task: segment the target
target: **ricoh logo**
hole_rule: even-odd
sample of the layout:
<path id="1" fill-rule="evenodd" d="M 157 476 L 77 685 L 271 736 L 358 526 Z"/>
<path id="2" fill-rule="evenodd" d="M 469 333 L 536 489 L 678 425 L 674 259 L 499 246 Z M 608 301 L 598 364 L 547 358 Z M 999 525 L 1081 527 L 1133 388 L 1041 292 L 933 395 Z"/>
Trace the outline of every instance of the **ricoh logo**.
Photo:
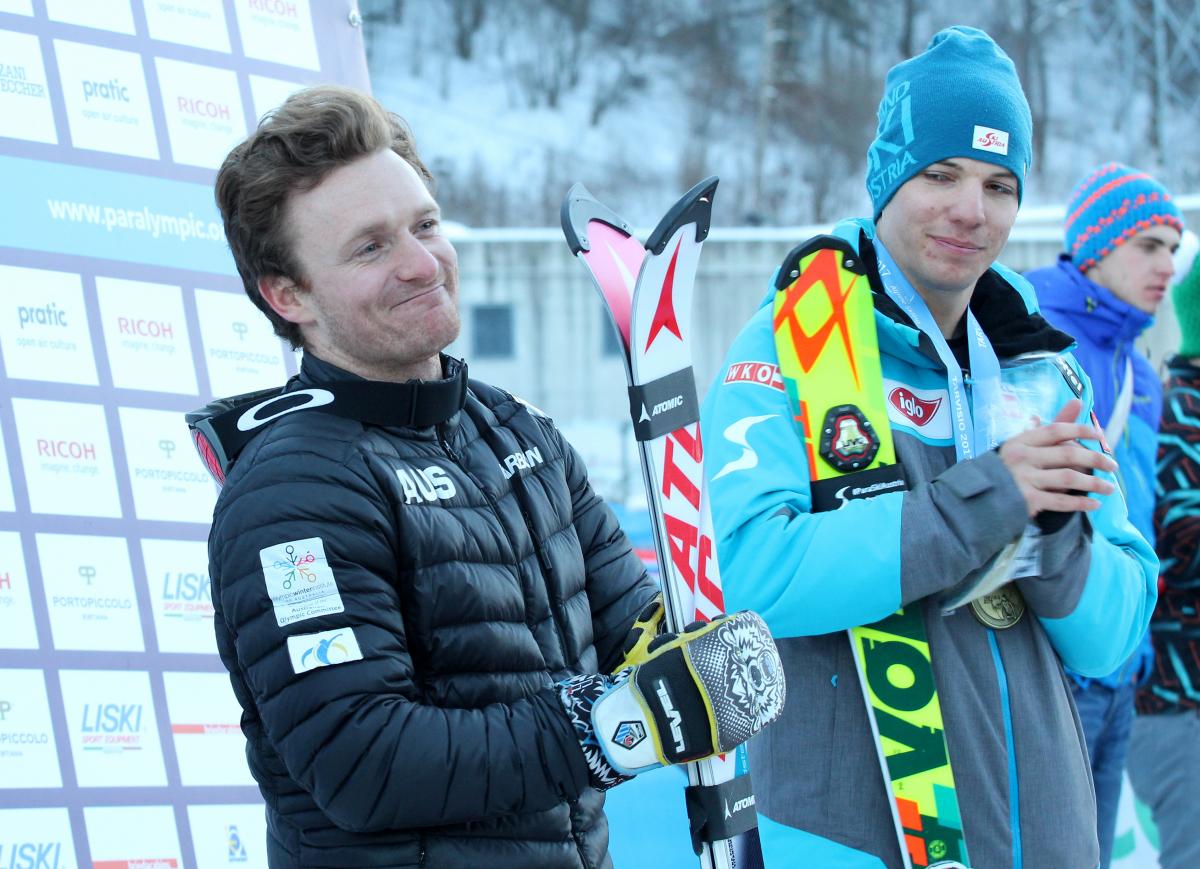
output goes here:
<path id="1" fill-rule="evenodd" d="M 516 452 L 506 457 L 500 466 L 505 479 L 509 479 L 519 470 L 527 470 L 545 462 L 539 448 L 535 447 L 521 452 Z"/>
<path id="2" fill-rule="evenodd" d="M 906 417 L 918 426 L 925 426 L 933 419 L 941 405 L 943 399 L 928 400 L 920 398 L 911 391 L 903 387 L 896 387 L 889 392 L 888 401 Z"/>
<path id="3" fill-rule="evenodd" d="M 262 12 L 280 17 L 293 18 L 299 18 L 299 13 L 295 3 L 284 0 L 249 0 L 249 10 L 256 12 Z"/>
<path id="4" fill-rule="evenodd" d="M 7 572 L 0 573 L 0 591 L 12 591 L 12 586 L 11 575 Z"/>
<path id="5" fill-rule="evenodd" d="M 59 440 L 39 438 L 36 442 L 37 455 L 43 457 L 96 461 L 97 456 L 96 449 L 94 443 L 72 440 Z"/>
<path id="6" fill-rule="evenodd" d="M 205 98 L 193 98 L 180 95 L 177 99 L 177 108 L 183 114 L 203 118 L 219 120 L 231 120 L 231 111 L 228 105 Z"/>
<path id="7" fill-rule="evenodd" d="M 43 842 L 14 840 L 10 842 L 0 842 L 0 869 L 58 869 L 62 855 L 62 842 L 50 841 Z"/>
<path id="8" fill-rule="evenodd" d="M 129 88 L 118 79 L 114 78 L 105 83 L 91 80 L 85 80 L 81 83 L 85 102 L 89 102 L 94 99 L 112 102 L 116 101 L 130 103 Z"/>
<path id="9" fill-rule="evenodd" d="M 24 330 L 28 326 L 68 327 L 67 313 L 55 304 L 51 303 L 44 306 L 37 307 L 29 306 L 17 306 L 18 322 L 20 329 Z"/>
<path id="10" fill-rule="evenodd" d="M 415 503 L 427 503 L 452 499 L 458 493 L 455 484 L 443 468 L 434 465 L 421 469 L 397 468 L 396 473 L 403 490 L 406 504 Z"/>
<path id="11" fill-rule="evenodd" d="M 651 409 L 651 417 L 656 416 L 662 413 L 682 406 L 684 397 L 680 394 L 672 398 L 656 403 Z"/>
<path id="12" fill-rule="evenodd" d="M 117 330 L 120 335 L 134 336 L 148 338 L 173 338 L 173 326 L 170 322 L 140 318 L 126 317 L 117 317 Z"/>

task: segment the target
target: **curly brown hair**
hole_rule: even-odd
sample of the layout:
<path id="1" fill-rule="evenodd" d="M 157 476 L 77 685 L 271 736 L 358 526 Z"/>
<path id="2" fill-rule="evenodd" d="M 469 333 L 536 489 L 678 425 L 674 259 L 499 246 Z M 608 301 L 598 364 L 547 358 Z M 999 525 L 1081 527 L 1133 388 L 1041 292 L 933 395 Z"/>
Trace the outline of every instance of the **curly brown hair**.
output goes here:
<path id="1" fill-rule="evenodd" d="M 255 132 L 230 152 L 218 172 L 214 193 L 223 219 L 225 234 L 248 297 L 271 321 L 276 334 L 289 341 L 293 349 L 304 346 L 299 327 L 283 319 L 265 302 L 258 287 L 260 279 L 279 275 L 304 286 L 305 278 L 289 234 L 286 216 L 287 199 L 295 192 L 313 189 L 333 170 L 387 147 L 408 162 L 432 190 L 433 176 L 418 157 L 408 125 L 367 94 L 343 86 L 323 85 L 300 90 L 263 118 Z"/>

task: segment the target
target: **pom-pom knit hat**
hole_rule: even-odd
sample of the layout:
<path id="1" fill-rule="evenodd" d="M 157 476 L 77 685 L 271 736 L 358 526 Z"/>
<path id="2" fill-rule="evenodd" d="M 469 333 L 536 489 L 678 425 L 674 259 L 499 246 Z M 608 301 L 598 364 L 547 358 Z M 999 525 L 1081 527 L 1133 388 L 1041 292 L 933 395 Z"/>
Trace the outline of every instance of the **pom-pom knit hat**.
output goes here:
<path id="1" fill-rule="evenodd" d="M 988 34 L 973 27 L 955 26 L 936 33 L 923 53 L 894 66 L 887 75 L 885 93 L 878 110 L 877 134 L 868 151 L 867 185 L 876 219 L 901 185 L 932 163 L 953 158 L 970 158 L 1002 166 L 1015 176 L 1020 198 L 1031 159 L 1032 123 L 1030 110 L 1012 61 Z"/>
<path id="2" fill-rule="evenodd" d="M 1064 227 L 1066 252 L 1081 272 L 1086 272 L 1131 237 L 1156 225 L 1170 226 L 1183 233 L 1182 215 L 1166 189 L 1147 173 L 1116 162 L 1110 162 L 1093 169 L 1077 184 L 1069 200 Z"/>

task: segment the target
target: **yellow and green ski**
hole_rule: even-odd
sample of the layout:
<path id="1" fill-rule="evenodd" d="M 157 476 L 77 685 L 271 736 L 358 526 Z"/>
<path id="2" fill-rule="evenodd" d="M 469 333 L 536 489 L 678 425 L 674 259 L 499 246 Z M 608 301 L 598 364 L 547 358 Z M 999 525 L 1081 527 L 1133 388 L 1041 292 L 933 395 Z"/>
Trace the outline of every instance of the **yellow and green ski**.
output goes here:
<path id="1" fill-rule="evenodd" d="M 820 235 L 790 251 L 777 276 L 773 325 L 780 370 L 796 423 L 803 433 L 814 512 L 837 509 L 848 501 L 906 488 L 901 467 L 897 464 L 887 412 L 869 276 L 857 252 L 843 239 Z M 921 606 L 913 604 L 875 624 L 853 628 L 849 634 L 882 769 L 893 799 L 892 808 L 901 854 L 909 868 L 967 866 L 967 852 Z"/>

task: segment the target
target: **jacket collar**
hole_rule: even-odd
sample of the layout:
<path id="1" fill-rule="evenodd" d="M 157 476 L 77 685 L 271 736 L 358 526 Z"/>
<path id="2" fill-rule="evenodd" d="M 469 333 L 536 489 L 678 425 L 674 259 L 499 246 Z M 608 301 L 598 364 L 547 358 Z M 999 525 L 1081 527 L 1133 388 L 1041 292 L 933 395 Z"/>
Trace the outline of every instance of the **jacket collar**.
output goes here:
<path id="1" fill-rule="evenodd" d="M 1057 262 L 1055 274 L 1059 279 L 1049 281 L 1039 288 L 1039 296 L 1045 308 L 1068 315 L 1072 325 L 1083 333 L 1080 337 L 1095 343 L 1130 343 L 1153 323 L 1153 317 L 1120 299 L 1107 288 L 1087 278 L 1075 265 L 1068 254 L 1061 254 Z"/>
<path id="2" fill-rule="evenodd" d="M 409 413 L 416 422 L 407 423 L 419 427 L 439 424 L 450 420 L 464 407 L 467 396 L 467 365 L 461 360 L 441 354 L 443 378 L 436 380 L 411 380 L 402 384 L 368 380 L 308 353 L 304 353 L 297 381 L 302 387 L 318 387 L 331 384 L 354 384 L 354 396 L 364 400 L 368 394 L 375 396 L 376 410 L 363 415 L 364 421 L 380 424 L 392 424 L 389 407 L 408 405 Z"/>

